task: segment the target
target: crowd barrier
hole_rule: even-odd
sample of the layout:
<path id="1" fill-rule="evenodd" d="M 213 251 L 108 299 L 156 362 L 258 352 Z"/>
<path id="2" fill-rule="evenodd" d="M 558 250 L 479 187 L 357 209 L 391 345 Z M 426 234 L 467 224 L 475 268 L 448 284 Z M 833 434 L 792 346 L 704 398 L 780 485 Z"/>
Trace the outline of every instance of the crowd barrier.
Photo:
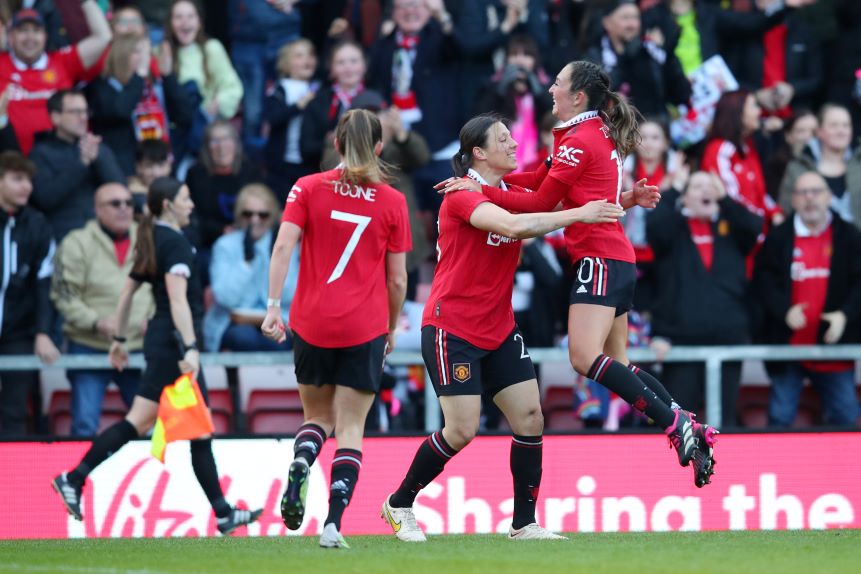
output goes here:
<path id="1" fill-rule="evenodd" d="M 722 434 L 716 450 L 717 467 L 712 484 L 698 490 L 693 484 L 692 469 L 679 467 L 675 453 L 660 434 L 547 436 L 544 440 L 544 472 L 537 509 L 539 521 L 552 530 L 572 532 L 744 530 L 861 528 L 861 461 L 848 453 L 861 452 L 861 432 L 783 434 Z M 0 442 L 0 508 L 7 509 L 0 527 L 0 539 L 52 538 L 211 536 L 217 534 L 214 519 L 205 497 L 194 478 L 186 443 L 169 444 L 165 466 L 150 456 L 148 441 L 133 441 L 91 473 L 83 498 L 83 523 L 70 518 L 49 483 L 54 475 L 73 466 L 90 444 L 83 442 Z M 431 534 L 506 532 L 513 509 L 509 463 L 510 436 L 481 436 L 447 465 L 444 473 L 421 492 L 415 507 L 418 522 Z M 329 473 L 335 445 L 327 443 L 311 472 L 306 518 L 299 531 L 286 531 L 278 509 L 293 451 L 291 438 L 217 439 L 213 444 L 223 487 L 230 502 L 265 510 L 259 522 L 239 534 L 253 536 L 318 535 L 327 511 Z M 382 501 L 398 485 L 423 437 L 383 437 L 364 440 L 363 465 L 356 492 L 343 520 L 345 535 L 392 533 L 379 516 Z"/>
<path id="2" fill-rule="evenodd" d="M 728 361 L 761 360 L 770 361 L 825 360 L 861 360 L 861 345 L 801 346 L 780 346 L 748 345 L 744 346 L 675 346 L 662 360 L 666 362 L 704 362 L 706 372 L 706 403 L 705 422 L 721 421 L 721 365 Z M 276 365 L 293 364 L 292 352 L 276 353 L 202 353 L 201 358 L 202 365 L 215 365 L 227 367 L 238 367 L 244 365 Z M 50 367 L 66 369 L 75 368 L 110 368 L 106 355 L 64 355 Z M 13 356 L 0 356 L 0 372 L 12 370 L 37 370 L 47 367 L 34 355 L 17 355 Z M 426 430 L 431 431 L 440 428 L 441 414 L 430 382 L 426 385 L 425 418 Z M 568 363 L 568 350 L 555 348 L 536 348 L 528 351 L 534 363 Z M 423 363 L 420 352 L 396 351 L 388 356 L 387 361 L 393 365 L 414 365 Z M 628 349 L 629 359 L 636 363 L 649 363 L 655 361 L 655 355 L 649 348 L 635 349 Z M 139 355 L 131 355 L 130 367 L 139 368 L 143 366 L 143 358 Z"/>

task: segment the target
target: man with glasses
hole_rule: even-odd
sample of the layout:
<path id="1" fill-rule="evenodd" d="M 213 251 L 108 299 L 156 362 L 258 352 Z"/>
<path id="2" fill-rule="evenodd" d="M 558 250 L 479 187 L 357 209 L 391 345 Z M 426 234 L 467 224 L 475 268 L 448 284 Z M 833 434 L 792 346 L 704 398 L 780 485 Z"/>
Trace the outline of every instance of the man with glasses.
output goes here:
<path id="1" fill-rule="evenodd" d="M 44 213 L 51 224 L 55 239 L 60 242 L 69 231 L 82 227 L 93 215 L 93 197 L 96 189 L 106 183 L 125 183 L 125 178 L 112 151 L 101 142 L 101 138 L 88 131 L 88 112 L 87 101 L 81 93 L 70 90 L 60 90 L 50 97 L 47 104 L 53 131 L 38 135 L 30 157 L 37 167 L 31 204 Z"/>
<path id="2" fill-rule="evenodd" d="M 794 215 L 770 231 L 757 258 L 754 273 L 754 289 L 760 308 L 764 314 L 763 337 L 765 343 L 801 345 L 858 343 L 861 332 L 861 232 L 831 210 L 832 194 L 825 179 L 819 173 L 808 171 L 797 178 L 791 198 Z M 766 364 L 772 383 L 769 405 L 769 419 L 772 426 L 790 427 L 795 419 L 804 379 L 808 377 L 821 398 L 825 425 L 854 426 L 859 414 L 853 361 L 798 361 Z"/>
<path id="3" fill-rule="evenodd" d="M 95 0 L 84 0 L 81 6 L 90 34 L 74 46 L 70 46 L 54 52 L 45 52 L 47 38 L 43 16 L 37 11 L 30 8 L 19 10 L 11 20 L 9 34 L 9 53 L 0 53 L 0 92 L 9 91 L 8 118 L 0 116 L 0 124 L 7 120 L 14 127 L 22 151 L 26 156 L 32 147 L 34 134 L 51 128 L 51 123 L 45 109 L 45 102 L 55 91 L 70 88 L 87 77 L 86 73 L 97 61 L 110 42 L 112 34 L 104 14 Z"/>
<path id="4" fill-rule="evenodd" d="M 108 350 L 115 332 L 115 312 L 121 289 L 131 269 L 137 229 L 133 216 L 132 193 L 122 184 L 108 183 L 99 187 L 95 194 L 95 219 L 88 221 L 84 227 L 70 232 L 60 244 L 55 261 L 55 270 L 51 287 L 51 299 L 64 318 L 64 329 L 70 354 L 96 355 L 103 356 Z M 130 407 L 138 386 L 140 370 L 68 370 L 67 375 L 72 386 L 72 436 L 92 436 L 97 433 L 105 392 L 111 381 L 115 382 L 126 405 Z M 149 284 L 144 284 L 134 296 L 127 332 L 127 346 L 131 352 L 141 350 L 145 325 L 154 308 Z"/>

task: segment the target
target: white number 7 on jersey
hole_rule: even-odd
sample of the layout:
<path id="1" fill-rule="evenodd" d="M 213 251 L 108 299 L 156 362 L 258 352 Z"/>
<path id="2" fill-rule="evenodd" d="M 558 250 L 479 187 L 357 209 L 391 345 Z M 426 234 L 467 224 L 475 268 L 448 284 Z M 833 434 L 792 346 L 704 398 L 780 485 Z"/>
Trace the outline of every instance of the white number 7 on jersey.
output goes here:
<path id="1" fill-rule="evenodd" d="M 339 260 L 327 282 L 327 284 L 331 283 L 341 277 L 363 233 L 371 221 L 371 217 L 363 216 L 335 210 L 332 210 L 330 219 L 357 224 Z"/>

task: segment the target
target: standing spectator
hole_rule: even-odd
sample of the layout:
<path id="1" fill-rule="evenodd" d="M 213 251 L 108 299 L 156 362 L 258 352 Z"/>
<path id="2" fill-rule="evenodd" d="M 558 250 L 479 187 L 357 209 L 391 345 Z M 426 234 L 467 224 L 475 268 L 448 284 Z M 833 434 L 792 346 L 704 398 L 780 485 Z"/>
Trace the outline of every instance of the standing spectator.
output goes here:
<path id="1" fill-rule="evenodd" d="M 93 81 L 87 88 L 88 100 L 92 107 L 91 127 L 116 154 L 118 163 L 126 176 L 133 175 L 135 153 L 138 142 L 150 139 L 169 140 L 169 121 L 186 126 L 190 125 L 194 111 L 188 96 L 181 88 L 173 71 L 171 59 L 161 55 L 155 74 L 151 66 L 151 45 L 148 37 L 141 35 L 122 35 L 115 38 L 107 56 L 101 76 Z"/>
<path id="2" fill-rule="evenodd" d="M 858 343 L 861 329 L 861 232 L 828 208 L 832 203 L 832 194 L 824 178 L 816 172 L 808 171 L 795 178 L 791 201 L 795 213 L 790 219 L 770 232 L 758 256 L 754 282 L 757 301 L 765 316 L 762 335 L 765 343 L 799 345 L 849 343 Z M 801 362 L 767 364 L 772 384 L 769 406 L 769 420 L 771 425 L 789 427 L 795 418 L 804 378 L 808 377 L 820 395 L 827 425 L 854 425 L 859 415 L 854 376 L 854 362 L 801 361 Z"/>
<path id="3" fill-rule="evenodd" d="M 79 92 L 61 89 L 49 98 L 47 105 L 54 130 L 40 135 L 29 157 L 38 168 L 33 183 L 32 204 L 47 216 L 58 242 L 70 231 L 81 227 L 94 216 L 93 201 L 95 190 L 104 183 L 115 182 L 125 183 L 125 179 L 112 151 L 102 142 L 101 138 L 88 131 L 88 108 L 86 98 Z"/>
<path id="4" fill-rule="evenodd" d="M 543 116 L 552 109 L 552 99 L 547 89 L 551 81 L 540 65 L 539 47 L 533 39 L 527 36 L 513 36 L 506 46 L 506 63 L 484 88 L 475 113 L 496 112 L 511 120 L 510 130 L 513 138 L 519 143 L 517 150 L 517 162 L 519 166 L 528 166 L 548 156 L 539 157 L 540 135 L 540 126 Z"/>
<path id="5" fill-rule="evenodd" d="M 462 53 L 459 86 L 461 113 L 470 116 L 485 80 L 504 67 L 505 61 L 512 52 L 511 47 L 505 48 L 515 36 L 527 37 L 537 46 L 535 51 L 549 51 L 549 29 L 547 23 L 547 0 L 476 0 L 464 3 L 456 22 L 456 37 Z M 523 141 L 515 135 L 515 139 L 523 145 Z"/>
<path id="6" fill-rule="evenodd" d="M 237 352 L 250 351 L 284 351 L 292 349 L 292 336 L 281 344 L 266 338 L 260 330 L 267 308 L 269 266 L 277 225 L 278 205 L 272 191 L 262 184 L 251 184 L 242 188 L 236 200 L 235 215 L 238 229 L 221 236 L 214 244 L 210 266 L 210 277 L 215 302 L 204 318 L 205 346 L 210 351 L 228 350 Z M 280 306 L 283 320 L 287 320 L 298 277 L 299 253 L 294 250 L 289 271 L 283 287 Z"/>
<path id="7" fill-rule="evenodd" d="M 789 163 L 803 152 L 818 130 L 819 124 L 817 116 L 810 110 L 802 109 L 795 112 L 784 122 L 779 140 L 774 149 L 767 157 L 763 166 L 767 193 L 774 201 L 779 201 L 780 193 L 780 187 Z"/>
<path id="8" fill-rule="evenodd" d="M 396 27 L 391 32 L 380 37 L 371 49 L 368 86 L 380 92 L 388 102 L 400 108 L 402 120 L 426 139 L 432 154 L 432 161 L 413 175 L 420 209 L 434 218 L 442 199 L 433 190 L 433 185 L 450 175 L 450 159 L 459 146 L 455 137 L 460 128 L 460 107 L 456 95 L 461 91 L 457 84 L 457 62 L 460 55 L 450 16 L 440 0 L 394 0 L 392 16 Z"/>
<path id="9" fill-rule="evenodd" d="M 84 228 L 71 231 L 58 247 L 50 297 L 64 320 L 64 333 L 68 341 L 68 353 L 82 355 L 105 355 L 116 332 L 115 310 L 125 278 L 131 270 L 137 230 L 133 217 L 133 203 L 130 191 L 121 184 L 109 183 L 98 188 L 95 197 L 95 219 L 89 221 Z M 127 407 L 131 407 L 140 379 L 139 370 L 67 370 L 72 389 L 72 436 L 91 436 L 97 433 L 105 391 L 112 380 L 116 384 Z M 129 350 L 140 351 L 142 347 L 144 326 L 153 309 L 151 288 L 147 284 L 134 296 L 127 335 Z"/>
<path id="10" fill-rule="evenodd" d="M 192 0 L 174 0 L 171 6 L 164 42 L 160 45 L 160 56 L 172 60 L 172 69 L 177 74 L 179 83 L 187 90 L 197 111 L 190 132 L 178 136 L 174 141 L 174 150 L 178 163 L 199 149 L 204 127 L 216 119 L 230 119 L 236 115 L 243 96 L 243 86 L 221 42 L 207 37 L 198 5 Z"/>
<path id="11" fill-rule="evenodd" d="M 17 152 L 8 151 L 0 153 L 0 220 L 3 230 L 1 237 L 3 258 L 2 265 L 3 288 L 0 292 L 0 309 L 2 316 L 0 323 L 0 355 L 17 355 L 34 353 L 46 364 L 53 363 L 60 355 L 50 337 L 52 318 L 49 296 L 50 280 L 53 269 L 54 244 L 45 216 L 27 206 L 32 189 L 31 181 L 36 167 Z M 7 435 L 24 434 L 26 425 L 27 400 L 36 381 L 34 371 L 7 371 L 0 374 L 0 433 Z"/>
<path id="12" fill-rule="evenodd" d="M 192 199 L 197 207 L 194 220 L 199 230 L 198 246 L 208 251 L 216 240 L 234 223 L 234 213 L 236 198 L 241 188 L 250 183 L 259 180 L 256 172 L 244 156 L 241 142 L 237 130 L 231 123 L 224 120 L 218 120 L 206 128 L 199 162 L 188 171 L 186 182 L 189 187 Z"/>
<path id="13" fill-rule="evenodd" d="M 686 104 L 691 96 L 691 87 L 674 52 L 666 50 L 665 45 L 653 36 L 641 36 L 641 16 L 637 4 L 631 0 L 615 0 L 606 4 L 601 21 L 604 32 L 597 44 L 593 44 L 586 52 L 585 59 L 598 63 L 611 79 L 611 88 L 628 97 L 644 116 L 668 119 L 667 104 Z"/>
<path id="14" fill-rule="evenodd" d="M 153 45 L 158 45 L 164 37 L 165 33 L 164 24 L 169 21 L 170 8 L 172 4 L 173 0 L 148 0 L 144 1 L 136 0 L 115 0 L 114 4 L 117 8 L 114 13 L 118 14 L 120 9 L 126 9 L 131 8 L 141 14 L 146 23 L 149 33 Z"/>
<path id="15" fill-rule="evenodd" d="M 761 109 L 753 95 L 745 89 L 723 93 L 716 106 L 715 114 L 701 163 L 701 169 L 717 174 L 724 186 L 729 197 L 742 204 L 755 214 L 765 218 L 765 230 L 771 224 L 777 225 L 783 221 L 784 217 L 780 208 L 766 192 L 765 181 L 759 156 L 753 141 L 753 135 L 758 130 L 761 113 Z"/>
<path id="16" fill-rule="evenodd" d="M 259 144 L 265 86 L 275 79 L 275 63 L 278 50 L 284 45 L 300 37 L 301 31 L 301 14 L 296 5 L 296 0 L 279 1 L 269 0 L 228 0 L 231 43 L 231 58 L 245 91 L 242 106 L 243 117 L 242 132 L 243 143 L 247 146 L 255 143 Z"/>
<path id="17" fill-rule="evenodd" d="M 9 120 L 15 130 L 22 152 L 27 155 L 32 147 L 35 133 L 51 129 L 51 122 L 46 109 L 46 100 L 57 90 L 71 88 L 84 78 L 86 70 L 95 64 L 111 40 L 111 31 L 106 19 L 95 0 L 85 0 L 82 5 L 91 34 L 76 45 L 53 52 L 45 52 L 46 36 L 44 21 L 39 13 L 31 9 L 20 10 L 13 17 L 9 34 L 9 53 L 0 53 L 0 91 L 6 90 L 10 85 Z"/>
<path id="18" fill-rule="evenodd" d="M 861 3 L 856 0 L 833 0 L 834 7 L 839 25 L 838 37 L 834 44 L 831 53 L 833 57 L 829 58 L 830 70 L 829 79 L 826 85 L 826 94 L 827 101 L 843 105 L 852 112 L 854 133 L 861 133 L 861 41 Z"/>
<path id="19" fill-rule="evenodd" d="M 832 207 L 842 218 L 853 223 L 857 226 L 861 226 L 861 146 L 853 152 L 851 145 L 853 136 L 851 119 L 848 111 L 845 107 L 833 104 L 826 104 L 820 109 L 819 124 L 815 138 L 809 141 L 803 152 L 788 164 L 780 190 L 780 204 L 785 207 L 791 204 L 792 191 L 795 187 L 795 181 L 801 173 L 814 170 L 824 177 L 831 191 Z"/>
<path id="20" fill-rule="evenodd" d="M 315 169 L 319 167 L 325 145 L 329 141 L 340 118 L 351 106 L 352 100 L 365 89 L 365 76 L 367 68 L 363 51 L 358 44 L 348 41 L 340 43 L 333 48 L 329 62 L 330 86 L 316 91 L 315 96 L 306 106 L 303 113 L 300 134 L 300 153 L 303 161 Z"/>
<path id="21" fill-rule="evenodd" d="M 135 205 L 135 214 L 140 216 L 143 212 L 149 187 L 154 180 L 160 177 L 167 177 L 172 173 L 173 161 L 170 145 L 166 141 L 153 139 L 143 141 L 138 144 L 135 156 L 135 174 L 129 178 L 129 186 Z"/>
<path id="22" fill-rule="evenodd" d="M 694 172 L 680 197 L 677 191 L 668 191 L 647 219 L 647 236 L 655 255 L 656 295 L 652 326 L 653 335 L 668 340 L 674 345 L 731 345 L 749 343 L 750 325 L 746 305 L 747 284 L 745 260 L 755 246 L 762 227 L 762 219 L 728 196 L 720 182 L 712 173 Z M 705 368 L 701 362 L 664 364 L 663 383 L 675 400 L 699 411 L 704 399 Z M 725 362 L 722 368 L 722 426 L 734 426 L 741 369 L 740 362 Z"/>
<path id="23" fill-rule="evenodd" d="M 53 0 L 4 0 L 0 5 L 0 21 L 6 24 L 10 22 L 16 9 L 29 8 L 39 13 L 43 20 L 46 34 L 46 46 L 49 51 L 58 50 L 69 45 L 68 28 L 63 20 L 63 11 L 58 8 L 57 3 Z M 5 30 L 0 33 L 5 44 Z M 66 3 L 60 0 L 61 5 Z"/>
<path id="24" fill-rule="evenodd" d="M 301 135 L 304 111 L 313 99 L 319 87 L 319 82 L 312 81 L 317 65 L 317 59 L 313 44 L 308 39 L 300 38 L 282 47 L 278 54 L 277 67 L 280 78 L 277 84 L 264 101 L 263 116 L 271 129 L 265 150 L 268 184 L 275 192 L 279 202 L 283 204 L 293 184 L 298 178 L 310 174 L 315 167 L 304 159 L 301 152 Z"/>

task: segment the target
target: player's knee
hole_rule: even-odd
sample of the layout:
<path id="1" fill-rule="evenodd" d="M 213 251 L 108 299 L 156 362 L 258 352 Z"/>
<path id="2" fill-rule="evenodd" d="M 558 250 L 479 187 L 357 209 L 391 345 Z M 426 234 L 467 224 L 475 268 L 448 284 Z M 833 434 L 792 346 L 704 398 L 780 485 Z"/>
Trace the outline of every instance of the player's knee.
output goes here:
<path id="1" fill-rule="evenodd" d="M 470 443 L 474 438 L 478 430 L 477 425 L 464 423 L 446 426 L 444 436 L 451 447 L 456 450 L 460 450 Z"/>
<path id="2" fill-rule="evenodd" d="M 537 436 L 542 434 L 544 429 L 544 417 L 539 405 L 529 409 L 525 419 L 525 426 L 529 436 Z"/>
<path id="3" fill-rule="evenodd" d="M 588 376 L 588 373 L 597 355 L 592 353 L 577 349 L 569 350 L 569 358 L 572 366 L 581 376 Z"/>

